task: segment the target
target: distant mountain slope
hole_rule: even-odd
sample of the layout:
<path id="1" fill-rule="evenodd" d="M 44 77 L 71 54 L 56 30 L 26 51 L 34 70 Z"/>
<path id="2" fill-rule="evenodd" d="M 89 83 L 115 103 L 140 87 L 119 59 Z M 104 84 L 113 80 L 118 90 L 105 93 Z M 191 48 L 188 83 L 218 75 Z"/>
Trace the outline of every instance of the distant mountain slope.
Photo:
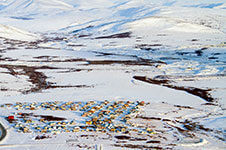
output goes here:
<path id="1" fill-rule="evenodd" d="M 1 12 L 5 12 L 13 14 L 18 13 L 38 13 L 42 13 L 49 12 L 53 9 L 58 10 L 56 9 L 62 10 L 66 10 L 71 9 L 74 7 L 69 4 L 65 3 L 64 1 L 56 0 L 7 0 L 0 3 L 1 7 Z"/>
<path id="2" fill-rule="evenodd" d="M 208 0 L 191 1 L 189 0 L 176 0 L 172 1 L 166 0 L 104 0 L 2 0 L 0 3 L 0 24 L 12 26 L 31 32 L 39 32 L 43 33 L 50 32 L 55 32 L 67 34 L 71 36 L 82 34 L 92 35 L 94 37 L 116 34 L 126 32 L 131 32 L 138 37 L 142 37 L 145 41 L 147 43 L 165 38 L 167 44 L 183 38 L 185 42 L 192 39 L 191 38 L 203 39 L 203 42 L 213 39 L 215 40 L 222 39 L 222 35 L 226 33 L 226 13 L 225 6 L 226 2 L 219 0 L 212 1 Z M 191 34 L 186 38 L 179 33 L 187 34 L 185 35 Z M 212 38 L 212 34 L 215 34 L 215 38 Z M 160 37 L 159 34 L 166 35 Z M 178 44 L 182 44 L 181 40 Z M 203 37 L 200 37 L 201 33 Z M 175 39 L 172 42 L 171 39 Z"/>
<path id="3" fill-rule="evenodd" d="M 165 16 L 170 15 L 174 12 L 179 12 L 172 17 L 185 16 L 184 18 L 186 20 L 186 15 L 191 14 L 195 17 L 193 10 L 200 10 L 198 15 L 202 14 L 208 16 L 214 14 L 219 10 L 225 11 L 225 6 L 226 2 L 219 0 L 212 1 L 208 0 L 191 1 L 187 0 L 176 0 L 172 1 L 166 0 L 113 0 L 115 1 L 109 0 L 0 0 L 0 23 L 5 24 L 11 25 L 15 25 L 20 28 L 31 31 L 32 30 L 39 31 L 58 30 L 69 27 L 72 31 L 77 30 L 90 25 L 95 26 L 98 32 L 107 29 L 111 26 L 110 32 L 115 32 L 119 31 L 124 24 L 152 16 Z M 182 10 L 186 10 L 186 12 L 181 12 Z M 198 11 L 194 11 L 195 13 Z"/>

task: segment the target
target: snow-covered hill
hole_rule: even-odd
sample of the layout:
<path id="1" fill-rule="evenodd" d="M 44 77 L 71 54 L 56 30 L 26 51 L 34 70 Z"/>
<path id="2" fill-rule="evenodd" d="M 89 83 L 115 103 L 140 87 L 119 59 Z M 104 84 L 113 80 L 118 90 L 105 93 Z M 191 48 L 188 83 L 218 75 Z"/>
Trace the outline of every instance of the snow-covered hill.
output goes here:
<path id="1" fill-rule="evenodd" d="M 33 14 L 43 13 L 44 16 L 44 13 L 59 10 L 68 10 L 73 8 L 73 6 L 64 2 L 65 1 L 55 0 L 47 0 L 49 1 L 43 0 L 6 0 L 0 3 L 1 7 L 1 12 L 3 12 L 13 14 L 30 14 L 35 13 Z M 55 13 L 57 13 L 56 11 Z"/>
<path id="2" fill-rule="evenodd" d="M 28 32 L 39 33 L 47 37 L 62 37 L 66 40 L 62 41 L 45 43 L 43 44 L 47 46 L 53 46 L 57 48 L 87 51 L 106 52 L 123 55 L 135 55 L 147 59 L 162 59 L 169 56 L 162 56 L 161 52 L 165 50 L 199 49 L 209 47 L 223 47 L 226 40 L 226 12 L 225 7 L 226 1 L 218 0 L 214 1 L 206 0 L 193 1 L 185 0 L 184 1 L 178 0 L 173 1 L 167 0 L 143 0 L 142 2 L 139 0 L 94 0 L 90 1 L 86 0 L 21 0 L 5 0 L 0 2 L 0 24 L 7 25 L 2 27 L 1 36 L 7 38 L 11 36 L 23 38 L 23 36 L 17 34 L 9 36 L 8 31 L 4 27 L 9 26 L 18 28 Z M 83 45 L 79 47 L 74 47 L 70 45 Z M 123 38 L 114 38 L 119 36 L 123 34 Z M 177 56 L 181 59 L 186 59 L 181 56 Z M 198 59 L 202 64 L 204 60 Z M 156 51 L 160 47 L 162 51 Z M 223 62 L 223 58 L 219 60 L 219 62 Z M 165 60 L 167 63 L 173 61 Z M 218 70 L 225 72 L 222 68 Z M 173 53 L 169 55 L 175 55 Z"/>
<path id="3" fill-rule="evenodd" d="M 165 0 L 143 0 L 142 2 L 139 0 L 94 0 L 90 1 L 86 0 L 47 0 L 4 0 L 0 2 L 0 16 L 1 20 L 0 23 L 15 25 L 31 31 L 39 31 L 58 30 L 63 28 L 71 27 L 76 24 L 75 29 L 91 24 L 96 27 L 95 29 L 112 25 L 111 31 L 115 31 L 119 30 L 121 26 L 127 23 L 144 19 L 148 17 L 155 16 L 163 16 L 175 18 L 183 16 L 182 20 L 185 20 L 189 22 L 193 19 L 200 19 L 199 16 L 203 17 L 212 16 L 212 20 L 203 20 L 209 22 L 213 20 L 218 20 L 218 17 L 225 17 L 225 2 L 221 0 L 211 1 L 207 0 L 193 1 L 185 1 L 177 0 L 173 1 Z M 190 16 L 195 17 L 190 19 Z"/>
<path id="4" fill-rule="evenodd" d="M 32 33 L 30 33 L 26 31 L 21 30 L 11 26 L 1 25 L 0 23 L 0 37 L 8 39 L 16 40 L 27 41 L 35 41 L 39 39 L 40 38 L 39 36 Z"/>

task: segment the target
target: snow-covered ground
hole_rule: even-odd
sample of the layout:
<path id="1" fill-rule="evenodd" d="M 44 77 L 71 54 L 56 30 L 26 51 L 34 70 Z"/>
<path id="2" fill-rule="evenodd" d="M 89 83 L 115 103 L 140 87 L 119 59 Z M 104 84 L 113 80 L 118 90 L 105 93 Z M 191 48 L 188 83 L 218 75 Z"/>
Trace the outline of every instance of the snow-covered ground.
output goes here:
<path id="1" fill-rule="evenodd" d="M 7 136 L 0 145 L 0 149 L 57 149 L 72 149 L 77 148 L 86 149 L 101 145 L 105 149 L 120 149 L 124 148 L 139 149 L 149 148 L 190 149 L 225 149 L 225 132 L 226 80 L 225 76 L 226 68 L 226 0 L 201 0 L 197 1 L 181 0 L 94 0 L 90 1 L 84 0 L 1 0 L 0 6 L 0 104 L 21 102 L 78 101 L 102 101 L 106 100 L 113 101 L 143 101 L 151 103 L 141 111 L 137 117 L 130 119 L 136 123 L 142 122 L 148 126 L 153 123 L 152 127 L 157 133 L 150 142 L 151 136 L 146 137 L 141 135 L 135 138 L 142 138 L 147 140 L 133 140 L 135 135 L 129 134 L 132 138 L 121 140 L 114 138 L 115 134 L 109 133 L 93 135 L 85 140 L 80 136 L 84 133 L 61 133 L 42 140 L 33 140 L 38 134 L 34 132 L 25 134 L 16 132 L 4 118 L 15 113 L 10 109 L 1 108 L 1 123 L 8 128 Z M 66 112 L 58 112 L 57 115 L 69 117 L 75 115 Z M 48 111 L 44 114 L 56 114 Z M 88 145 L 96 140 L 95 144 Z M 23 140 L 17 142 L 22 136 Z M 78 141 L 74 139 L 80 137 Z"/>

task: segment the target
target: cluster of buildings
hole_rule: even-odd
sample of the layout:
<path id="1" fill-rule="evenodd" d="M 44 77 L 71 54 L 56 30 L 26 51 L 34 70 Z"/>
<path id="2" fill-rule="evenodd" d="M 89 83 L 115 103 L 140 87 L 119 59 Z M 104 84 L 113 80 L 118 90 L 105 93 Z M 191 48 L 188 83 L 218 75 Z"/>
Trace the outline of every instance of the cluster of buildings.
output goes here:
<path id="1" fill-rule="evenodd" d="M 142 101 L 108 101 L 106 100 L 104 101 L 72 102 L 74 101 L 66 102 L 61 102 L 57 101 L 53 102 L 43 102 L 39 103 L 35 102 L 31 103 L 22 103 L 18 102 L 14 104 L 6 104 L 0 105 L 1 108 L 5 109 L 10 109 L 15 110 L 14 113 L 6 117 L 10 124 L 19 132 L 28 133 L 32 132 L 45 133 L 50 133 L 73 132 L 82 132 L 86 131 L 91 132 L 109 132 L 122 133 L 137 132 L 145 134 L 155 133 L 149 128 L 141 128 L 136 126 L 136 123 L 132 123 L 130 120 L 136 117 L 140 110 L 147 104 Z M 75 112 L 81 115 L 76 119 L 70 120 L 66 118 L 56 117 L 51 115 L 47 115 L 37 114 L 37 110 L 48 110 L 52 112 L 57 111 L 66 111 Z"/>

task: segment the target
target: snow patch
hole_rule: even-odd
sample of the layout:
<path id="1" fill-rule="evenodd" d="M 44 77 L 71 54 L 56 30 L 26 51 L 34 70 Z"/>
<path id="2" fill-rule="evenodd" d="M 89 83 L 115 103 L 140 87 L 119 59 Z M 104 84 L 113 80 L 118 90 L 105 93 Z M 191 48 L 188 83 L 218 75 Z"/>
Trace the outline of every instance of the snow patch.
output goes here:
<path id="1" fill-rule="evenodd" d="M 0 23 L 0 37 L 10 39 L 16 40 L 27 41 L 34 41 L 38 39 L 40 37 L 36 35 L 28 32 L 26 31 L 21 30 L 11 26 L 1 25 Z"/>
<path id="2" fill-rule="evenodd" d="M 177 19 L 164 17 L 149 17 L 151 18 L 147 18 L 135 21 L 131 23 L 128 23 L 128 26 L 134 30 L 148 30 L 153 32 L 166 31 L 176 32 L 195 33 L 220 33 L 220 31 L 203 26 L 202 25 L 194 24 L 187 22 L 186 21 Z"/>

